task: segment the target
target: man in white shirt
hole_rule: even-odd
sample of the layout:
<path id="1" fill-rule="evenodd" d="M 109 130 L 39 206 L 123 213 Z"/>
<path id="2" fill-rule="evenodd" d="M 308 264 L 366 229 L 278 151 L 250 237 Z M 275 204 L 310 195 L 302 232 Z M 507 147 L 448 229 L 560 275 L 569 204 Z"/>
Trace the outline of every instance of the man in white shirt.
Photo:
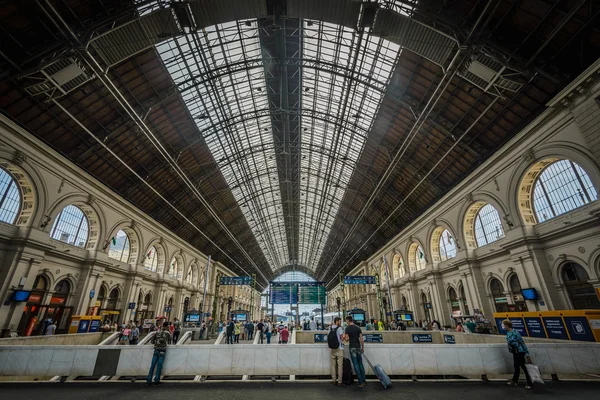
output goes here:
<path id="1" fill-rule="evenodd" d="M 310 326 L 310 330 L 315 331 L 313 330 L 317 330 L 317 326 L 316 322 L 313 317 L 310 321 L 309 326 Z"/>
<path id="2" fill-rule="evenodd" d="M 344 355 L 343 350 L 342 335 L 344 334 L 344 330 L 341 326 L 341 318 L 335 316 L 333 324 L 330 328 L 335 334 L 337 341 L 337 347 L 333 349 L 333 344 L 329 343 L 329 334 L 328 337 L 328 345 L 330 349 L 331 372 L 332 380 L 332 384 L 339 386 L 343 385 L 342 384 L 343 368 L 343 361 Z"/>
<path id="3" fill-rule="evenodd" d="M 56 329 L 56 326 L 55 322 L 51 322 L 51 324 L 47 327 L 45 335 L 51 336 L 52 335 L 53 335 Z"/>

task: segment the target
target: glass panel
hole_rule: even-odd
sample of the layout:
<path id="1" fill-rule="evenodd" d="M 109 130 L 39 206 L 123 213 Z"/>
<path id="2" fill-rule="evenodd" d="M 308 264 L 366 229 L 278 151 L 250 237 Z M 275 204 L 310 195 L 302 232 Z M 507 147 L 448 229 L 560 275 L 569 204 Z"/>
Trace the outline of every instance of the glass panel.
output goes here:
<path id="1" fill-rule="evenodd" d="M 169 277 L 172 278 L 176 278 L 179 266 L 179 263 L 177 257 L 174 257 L 171 262 L 167 271 Z"/>
<path id="2" fill-rule="evenodd" d="M 426 265 L 425 254 L 424 250 L 422 249 L 421 245 L 418 245 L 417 250 L 415 254 L 415 262 L 417 271 L 420 270 L 424 269 Z"/>
<path id="3" fill-rule="evenodd" d="M 156 272 L 157 271 L 158 261 L 157 249 L 153 246 L 152 246 L 146 255 L 146 260 L 145 258 L 144 264 L 145 270 L 150 270 L 148 271 Z"/>
<path id="4" fill-rule="evenodd" d="M 123 262 L 129 262 L 130 246 L 129 239 L 127 235 L 123 230 L 119 230 L 115 236 L 116 237 L 111 238 L 109 251 L 108 254 L 109 257 Z"/>
<path id="5" fill-rule="evenodd" d="M 85 247 L 88 237 L 89 232 L 87 219 L 81 209 L 73 205 L 69 205 L 62 210 L 55 221 L 51 232 L 51 238 L 80 247 Z"/>
<path id="6" fill-rule="evenodd" d="M 455 257 L 457 252 L 455 242 L 449 231 L 447 229 L 442 232 L 439 241 L 440 254 L 441 262 Z"/>
<path id="7" fill-rule="evenodd" d="M 495 208 L 489 204 L 487 204 L 481 208 L 475 218 L 475 234 L 478 246 L 480 247 L 486 245 L 504 237 L 504 234 L 499 214 Z"/>
<path id="8" fill-rule="evenodd" d="M 561 160 L 547 166 L 536 181 L 534 192 L 534 204 L 536 215 L 538 222 L 542 222 L 575 209 L 597 199 L 597 193 L 587 173 L 578 165 L 568 160 Z"/>
<path id="9" fill-rule="evenodd" d="M 14 179 L 8 172 L 1 168 L 0 169 L 0 221 L 11 224 L 15 223 L 17 217 L 21 206 L 21 198 L 19 189 Z"/>

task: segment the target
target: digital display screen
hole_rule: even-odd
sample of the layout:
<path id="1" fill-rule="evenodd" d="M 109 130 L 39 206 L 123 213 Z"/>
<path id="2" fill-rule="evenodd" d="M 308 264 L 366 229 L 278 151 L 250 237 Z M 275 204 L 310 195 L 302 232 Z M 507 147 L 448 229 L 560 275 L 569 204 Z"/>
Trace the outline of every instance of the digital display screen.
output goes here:
<path id="1" fill-rule="evenodd" d="M 528 288 L 526 289 L 522 289 L 522 291 L 521 292 L 525 300 L 537 300 L 538 298 L 537 292 L 535 288 Z"/>
<path id="2" fill-rule="evenodd" d="M 200 320 L 200 315 L 198 314 L 189 314 L 185 316 L 185 322 L 199 322 Z"/>
<path id="3" fill-rule="evenodd" d="M 412 315 L 410 314 L 401 314 L 401 320 L 404 321 L 412 321 Z"/>
<path id="4" fill-rule="evenodd" d="M 240 321 L 245 321 L 247 318 L 247 314 L 243 313 L 245 314 L 235 314 L 233 315 L 233 319 Z"/>
<path id="5" fill-rule="evenodd" d="M 31 292 L 29 291 L 21 290 L 17 290 L 15 291 L 14 291 L 12 300 L 18 302 L 22 302 L 27 301 Z"/>
<path id="6" fill-rule="evenodd" d="M 365 315 L 361 313 L 357 314 L 353 314 L 352 316 L 355 321 L 364 321 L 365 317 Z"/>

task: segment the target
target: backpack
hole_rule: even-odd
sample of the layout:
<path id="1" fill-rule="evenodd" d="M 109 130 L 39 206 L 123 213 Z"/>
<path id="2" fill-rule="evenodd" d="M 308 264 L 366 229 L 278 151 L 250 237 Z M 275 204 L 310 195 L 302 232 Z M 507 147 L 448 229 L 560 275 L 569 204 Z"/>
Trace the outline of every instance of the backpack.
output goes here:
<path id="1" fill-rule="evenodd" d="M 338 349 L 340 346 L 337 333 L 337 326 L 334 328 L 330 329 L 329 334 L 328 332 L 327 339 L 328 347 L 331 349 Z"/>

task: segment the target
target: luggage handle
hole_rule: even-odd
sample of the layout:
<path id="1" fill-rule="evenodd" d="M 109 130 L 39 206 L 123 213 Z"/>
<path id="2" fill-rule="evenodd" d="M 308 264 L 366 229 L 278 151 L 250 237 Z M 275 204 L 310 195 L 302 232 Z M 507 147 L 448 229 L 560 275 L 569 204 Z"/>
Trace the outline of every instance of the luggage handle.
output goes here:
<path id="1" fill-rule="evenodd" d="M 362 355 L 362 358 L 363 356 L 369 365 L 372 371 L 373 370 L 374 372 L 374 368 L 373 366 L 369 360 L 366 356 L 364 352 L 360 355 Z"/>

